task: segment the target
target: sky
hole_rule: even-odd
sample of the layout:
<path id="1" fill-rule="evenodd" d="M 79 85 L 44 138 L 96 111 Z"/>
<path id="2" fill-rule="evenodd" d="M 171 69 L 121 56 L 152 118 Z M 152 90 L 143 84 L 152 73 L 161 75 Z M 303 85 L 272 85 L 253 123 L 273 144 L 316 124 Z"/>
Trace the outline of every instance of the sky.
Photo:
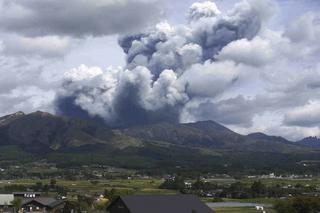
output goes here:
<path id="1" fill-rule="evenodd" d="M 279 135 L 292 140 L 298 140 L 308 136 L 320 136 L 320 41 L 320 2 L 316 0 L 222 0 L 208 1 L 182 0 L 176 1 L 160 0 L 0 0 L 0 116 L 20 111 L 27 113 L 39 110 L 74 117 L 98 119 L 111 126 L 118 127 L 163 122 L 192 122 L 206 120 L 214 120 L 240 133 L 262 132 L 272 135 Z"/>

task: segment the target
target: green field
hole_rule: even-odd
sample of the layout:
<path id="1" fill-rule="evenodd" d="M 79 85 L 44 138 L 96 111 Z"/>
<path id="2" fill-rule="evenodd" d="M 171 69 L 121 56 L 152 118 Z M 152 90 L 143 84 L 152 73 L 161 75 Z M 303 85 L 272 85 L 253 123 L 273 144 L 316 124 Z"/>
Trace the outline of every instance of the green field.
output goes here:
<path id="1" fill-rule="evenodd" d="M 255 208 L 251 207 L 222 207 L 220 208 L 215 208 L 215 213 L 257 213 L 257 210 Z M 274 213 L 276 212 L 272 209 L 268 208 L 264 210 L 268 213 Z"/>
<path id="2" fill-rule="evenodd" d="M 169 194 L 176 193 L 175 191 L 162 189 L 158 189 L 159 185 L 164 181 L 161 179 L 149 179 L 145 180 L 141 179 L 135 179 L 131 180 L 123 179 L 111 179 L 109 180 L 97 180 L 95 181 L 79 180 L 74 181 L 70 180 L 57 180 L 57 185 L 67 187 L 72 190 L 84 191 L 89 192 L 99 192 L 104 190 L 102 189 L 109 189 L 113 188 L 121 190 L 127 190 L 132 191 L 136 194 Z M 294 185 L 298 184 L 320 186 L 320 178 L 309 179 L 259 179 L 262 183 L 268 186 L 279 184 L 280 185 Z M 51 180 L 47 179 L 41 180 L 19 179 L 21 180 L 4 180 L 0 181 L 0 187 L 4 187 L 6 185 L 11 185 L 13 184 L 30 186 L 35 184 L 38 182 L 42 182 L 42 184 L 49 184 Z M 210 179 L 210 182 L 216 183 L 220 185 L 228 185 L 240 181 L 244 183 L 249 185 L 258 179 L 246 179 L 236 180 L 231 178 L 229 179 Z M 263 202 L 269 203 L 273 201 L 272 199 L 263 199 Z M 262 199 L 250 199 L 250 201 L 256 202 L 260 202 Z M 248 202 L 248 200 L 244 199 L 243 202 Z"/>
<path id="3" fill-rule="evenodd" d="M 253 183 L 253 182 L 258 180 L 262 182 L 264 184 L 268 186 L 279 184 L 280 185 L 293 185 L 300 184 L 319 185 L 320 187 L 320 178 L 316 177 L 317 178 L 298 178 L 300 179 L 283 178 L 279 179 L 275 178 L 251 178 L 247 178 L 239 179 L 237 180 L 232 178 L 222 179 L 210 179 L 209 178 L 210 182 L 214 182 L 222 185 L 234 183 L 240 181 L 243 183 L 248 184 L 248 185 Z"/>
<path id="4" fill-rule="evenodd" d="M 103 193 L 105 189 L 109 190 L 114 189 L 119 195 L 138 194 L 175 194 L 180 193 L 175 190 L 159 189 L 159 186 L 163 183 L 163 179 L 116 179 L 82 180 L 66 180 L 56 179 L 56 186 L 65 187 L 69 190 L 67 196 L 69 200 L 77 200 L 77 195 L 90 195 Z M 278 184 L 282 186 L 299 184 L 306 185 L 311 185 L 320 187 L 320 178 L 304 179 L 267 179 L 259 179 L 263 184 L 270 186 Z M 44 185 L 50 185 L 50 179 L 22 179 L 18 180 L 0 180 L 0 189 L 9 186 L 19 185 L 28 187 L 33 186 L 40 182 Z M 269 204 L 273 204 L 278 199 L 274 198 L 262 198 L 240 199 L 235 199 L 223 198 L 222 202 L 241 202 L 248 203 Z M 254 207 L 218 207 L 213 210 L 218 213 L 251 213 L 257 212 Z M 221 185 L 228 185 L 240 181 L 245 184 L 249 185 L 258 180 L 249 178 L 238 180 L 231 178 L 224 179 L 222 178 L 213 179 L 208 180 L 211 182 Z M 213 198 L 201 198 L 203 202 L 214 202 Z M 266 213 L 275 213 L 275 211 L 271 208 L 266 208 Z M 48 191 L 48 196 L 55 196 L 54 192 Z M 187 180 L 191 182 L 195 180 Z"/>
<path id="5" fill-rule="evenodd" d="M 78 191 L 82 191 L 88 193 L 103 192 L 104 189 L 111 189 L 113 188 L 117 190 L 121 191 L 125 193 L 144 194 L 172 194 L 177 193 L 176 191 L 163 189 L 157 189 L 162 182 L 163 181 L 158 179 L 150 180 L 129 180 L 117 179 L 115 180 L 99 180 L 95 183 L 92 181 L 79 180 L 75 181 L 61 180 L 57 180 L 57 185 L 66 187 L 71 190 Z M 0 187 L 3 187 L 7 185 L 13 185 L 13 184 L 29 186 L 36 184 L 36 182 L 42 182 L 42 184 L 49 184 L 50 180 L 13 180 L 9 181 L 0 181 Z"/>

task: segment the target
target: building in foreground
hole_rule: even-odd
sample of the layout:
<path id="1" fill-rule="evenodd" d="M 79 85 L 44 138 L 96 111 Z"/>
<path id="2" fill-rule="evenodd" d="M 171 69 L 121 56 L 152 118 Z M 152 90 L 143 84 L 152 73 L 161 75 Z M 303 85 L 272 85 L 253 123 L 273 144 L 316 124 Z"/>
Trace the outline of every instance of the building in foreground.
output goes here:
<path id="1" fill-rule="evenodd" d="M 59 200 L 52 198 L 43 197 L 39 197 L 37 198 L 31 198 L 23 200 L 22 207 L 23 212 L 29 212 L 46 213 L 50 212 L 55 213 L 62 212 L 62 211 L 64 207 L 65 203 L 63 200 Z"/>
<path id="2" fill-rule="evenodd" d="M 196 196 L 192 195 L 134 195 L 128 196 L 120 197 L 110 204 L 106 211 L 109 213 L 169 213 L 213 213 L 214 211 L 212 210 Z"/>
<path id="3" fill-rule="evenodd" d="M 11 194 L 0 194 L 0 212 L 13 212 L 13 207 L 12 203 L 14 199 L 14 196 Z"/>
<path id="4" fill-rule="evenodd" d="M 7 213 L 22 212 L 27 213 L 31 212 L 42 213 L 58 213 L 62 212 L 65 205 L 65 201 L 63 200 L 59 200 L 54 198 L 46 197 L 41 197 L 41 194 L 38 192 L 15 192 L 11 194 L 0 194 L 0 213 Z M 21 202 L 20 203 L 19 207 L 15 206 L 14 201 L 19 202 Z"/>

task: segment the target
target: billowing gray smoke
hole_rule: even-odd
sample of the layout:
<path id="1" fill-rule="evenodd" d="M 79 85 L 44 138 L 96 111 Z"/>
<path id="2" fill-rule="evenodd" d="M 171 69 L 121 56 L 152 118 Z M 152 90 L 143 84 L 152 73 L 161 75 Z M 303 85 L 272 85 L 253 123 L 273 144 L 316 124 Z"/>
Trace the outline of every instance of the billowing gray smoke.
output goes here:
<path id="1" fill-rule="evenodd" d="M 184 109 L 196 102 L 207 101 L 214 98 L 237 80 L 238 74 L 235 62 L 219 61 L 217 57 L 221 49 L 233 41 L 241 39 L 253 39 L 259 31 L 265 17 L 264 8 L 260 8 L 252 1 L 245 0 L 237 5 L 225 14 L 221 13 L 213 2 L 194 3 L 189 10 L 187 25 L 174 27 L 166 23 L 160 23 L 155 28 L 143 33 L 123 36 L 118 40 L 126 55 L 127 64 L 125 68 L 111 68 L 104 70 L 97 67 L 87 67 L 83 65 L 66 73 L 63 89 L 57 101 L 57 111 L 61 114 L 75 116 L 101 118 L 108 124 L 114 126 L 124 126 L 165 121 L 174 122 L 179 122 Z"/>

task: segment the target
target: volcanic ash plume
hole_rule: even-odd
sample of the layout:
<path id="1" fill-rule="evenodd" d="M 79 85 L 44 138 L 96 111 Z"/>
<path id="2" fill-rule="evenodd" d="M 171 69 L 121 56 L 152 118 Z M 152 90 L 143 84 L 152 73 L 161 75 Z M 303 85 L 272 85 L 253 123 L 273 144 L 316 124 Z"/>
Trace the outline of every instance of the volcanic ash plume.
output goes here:
<path id="1" fill-rule="evenodd" d="M 231 42 L 242 39 L 252 40 L 260 30 L 266 16 L 264 8 L 256 5 L 254 1 L 242 1 L 224 15 L 213 2 L 193 3 L 188 13 L 188 24 L 181 26 L 172 26 L 166 22 L 158 24 L 154 29 L 142 33 L 120 36 L 119 43 L 126 55 L 126 66 L 122 68 L 110 68 L 106 70 L 96 67 L 87 67 L 83 65 L 66 73 L 63 88 L 57 100 L 57 109 L 58 113 L 71 116 L 89 117 L 102 119 L 110 126 L 125 126 L 166 121 L 171 122 L 179 122 L 183 111 L 188 106 L 212 100 L 220 94 L 228 87 L 236 81 L 238 77 L 237 64 L 231 61 L 219 61 L 218 57 L 219 51 Z"/>

